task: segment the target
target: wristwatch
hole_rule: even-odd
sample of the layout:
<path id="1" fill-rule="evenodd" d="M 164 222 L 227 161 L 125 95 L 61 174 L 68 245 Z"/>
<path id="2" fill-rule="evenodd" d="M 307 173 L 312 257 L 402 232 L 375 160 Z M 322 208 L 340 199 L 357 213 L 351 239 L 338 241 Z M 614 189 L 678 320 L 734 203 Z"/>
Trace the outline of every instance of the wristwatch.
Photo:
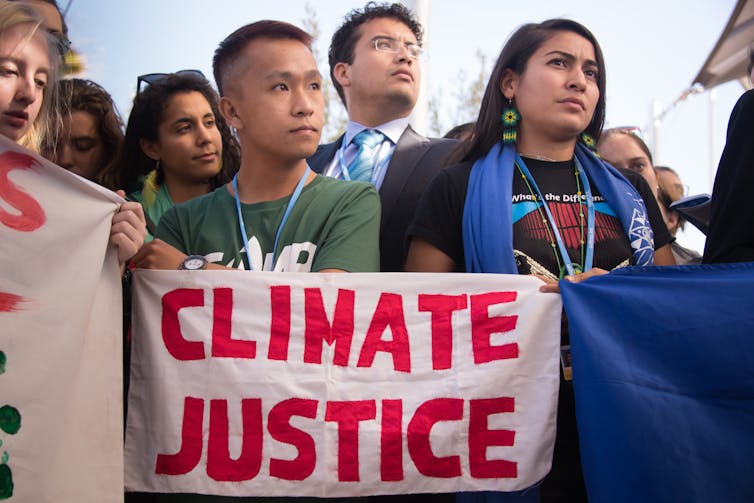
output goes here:
<path id="1" fill-rule="evenodd" d="M 188 255 L 184 260 L 179 267 L 180 270 L 202 270 L 207 268 L 208 262 L 204 256 L 200 255 Z"/>

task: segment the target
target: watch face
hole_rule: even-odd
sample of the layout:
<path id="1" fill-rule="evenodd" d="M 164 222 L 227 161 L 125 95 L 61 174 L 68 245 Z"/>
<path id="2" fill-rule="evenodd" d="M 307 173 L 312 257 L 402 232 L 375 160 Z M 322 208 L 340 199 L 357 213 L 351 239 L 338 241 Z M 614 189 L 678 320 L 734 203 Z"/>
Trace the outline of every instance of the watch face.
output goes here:
<path id="1" fill-rule="evenodd" d="M 203 269 L 206 265 L 206 261 L 203 257 L 189 256 L 183 263 L 183 268 L 187 270 L 198 270 Z"/>

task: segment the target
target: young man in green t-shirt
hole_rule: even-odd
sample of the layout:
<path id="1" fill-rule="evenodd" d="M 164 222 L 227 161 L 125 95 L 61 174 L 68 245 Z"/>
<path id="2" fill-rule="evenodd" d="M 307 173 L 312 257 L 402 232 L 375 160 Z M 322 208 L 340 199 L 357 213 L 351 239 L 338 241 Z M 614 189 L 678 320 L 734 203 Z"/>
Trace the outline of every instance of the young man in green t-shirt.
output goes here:
<path id="1" fill-rule="evenodd" d="M 221 96 L 220 111 L 236 132 L 242 149 L 241 167 L 233 182 L 206 195 L 171 208 L 161 218 L 155 239 L 143 247 L 134 259 L 137 267 L 163 269 L 218 269 L 226 267 L 258 271 L 370 272 L 379 270 L 378 238 L 380 214 L 379 197 L 371 184 L 325 178 L 310 171 L 305 159 L 317 149 L 323 123 L 324 102 L 321 90 L 321 78 L 311 51 L 311 37 L 297 27 L 277 21 L 261 21 L 240 28 L 224 40 L 215 53 L 214 74 Z M 290 498 L 239 498 L 194 494 L 150 494 L 130 493 L 125 501 L 197 502 L 244 501 L 294 501 Z M 296 498 L 297 503 L 317 500 L 313 498 Z"/>
<path id="2" fill-rule="evenodd" d="M 143 247 L 134 259 L 137 267 L 163 269 L 197 269 L 226 267 L 256 271 L 323 272 L 366 272 L 379 270 L 378 238 L 380 217 L 379 197 L 371 184 L 345 182 L 319 176 L 309 170 L 305 159 L 317 149 L 323 123 L 324 102 L 321 87 L 321 77 L 311 50 L 311 36 L 293 25 L 276 21 L 261 21 L 240 28 L 225 39 L 216 51 L 213 64 L 215 79 L 221 96 L 220 109 L 229 124 L 235 128 L 242 148 L 241 168 L 233 182 L 206 195 L 175 207 L 163 215 L 154 240 Z"/>

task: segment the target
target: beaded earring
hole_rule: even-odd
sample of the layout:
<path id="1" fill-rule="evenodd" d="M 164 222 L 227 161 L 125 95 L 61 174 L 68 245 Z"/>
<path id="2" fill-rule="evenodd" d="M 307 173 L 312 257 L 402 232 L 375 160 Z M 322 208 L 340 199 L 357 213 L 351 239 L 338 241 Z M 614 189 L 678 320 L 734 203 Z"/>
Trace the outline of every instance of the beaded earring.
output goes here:
<path id="1" fill-rule="evenodd" d="M 582 133 L 580 137 L 581 140 L 584 144 L 590 150 L 594 153 L 596 153 L 597 149 L 596 143 L 593 137 L 587 133 Z"/>
<path id="2" fill-rule="evenodd" d="M 512 99 L 508 99 L 508 106 L 503 111 L 501 117 L 501 121 L 503 125 L 502 139 L 505 144 L 515 143 L 517 138 L 517 133 L 516 128 L 521 116 L 513 103 L 512 104 Z"/>

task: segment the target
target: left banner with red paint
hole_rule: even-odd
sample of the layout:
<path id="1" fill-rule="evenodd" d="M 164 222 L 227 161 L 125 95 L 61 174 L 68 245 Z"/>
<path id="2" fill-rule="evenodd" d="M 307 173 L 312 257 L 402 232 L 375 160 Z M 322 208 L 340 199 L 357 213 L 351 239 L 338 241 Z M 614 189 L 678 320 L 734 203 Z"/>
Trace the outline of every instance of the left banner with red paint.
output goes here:
<path id="1" fill-rule="evenodd" d="M 113 502 L 123 500 L 122 423 L 122 302 L 117 257 L 108 245 L 111 218 L 123 200 L 113 193 L 75 175 L 0 136 L 0 456 L 0 501 Z"/>

